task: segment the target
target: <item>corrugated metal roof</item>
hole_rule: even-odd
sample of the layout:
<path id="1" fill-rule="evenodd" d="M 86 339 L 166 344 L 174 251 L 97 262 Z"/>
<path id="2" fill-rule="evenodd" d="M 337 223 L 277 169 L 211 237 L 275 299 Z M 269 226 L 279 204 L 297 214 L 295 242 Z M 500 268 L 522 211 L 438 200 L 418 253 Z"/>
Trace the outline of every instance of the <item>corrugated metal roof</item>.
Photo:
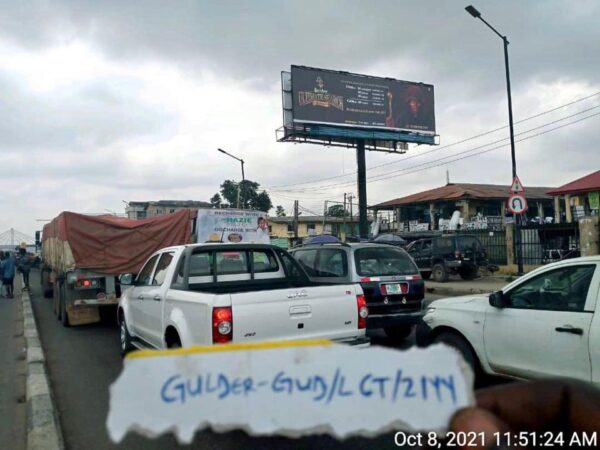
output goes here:
<path id="1" fill-rule="evenodd" d="M 451 183 L 444 186 L 388 201 L 369 207 L 372 209 L 383 209 L 405 205 L 423 203 L 428 203 L 436 201 L 471 199 L 487 199 L 500 200 L 508 198 L 510 191 L 510 185 L 473 184 L 469 183 Z M 525 187 L 525 197 L 529 200 L 548 200 L 552 197 L 546 193 L 553 188 L 543 187 Z"/>
<path id="2" fill-rule="evenodd" d="M 597 191 L 600 191 L 600 170 L 597 171 L 573 181 L 555 189 L 548 191 L 547 193 L 554 196 L 564 194 L 581 193 Z"/>

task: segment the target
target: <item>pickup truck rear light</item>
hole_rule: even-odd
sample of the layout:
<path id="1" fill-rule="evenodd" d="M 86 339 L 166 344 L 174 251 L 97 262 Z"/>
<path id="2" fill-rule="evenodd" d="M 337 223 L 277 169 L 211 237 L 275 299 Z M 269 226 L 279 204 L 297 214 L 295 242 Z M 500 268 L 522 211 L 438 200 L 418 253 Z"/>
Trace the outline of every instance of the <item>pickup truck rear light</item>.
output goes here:
<path id="1" fill-rule="evenodd" d="M 216 344 L 227 343 L 232 341 L 233 329 L 233 320 L 231 307 L 213 307 L 212 322 L 212 329 L 213 343 Z"/>
<path id="2" fill-rule="evenodd" d="M 360 277 L 360 282 L 363 283 L 368 283 L 373 282 L 380 281 L 380 277 L 362 277 L 361 279 Z"/>
<path id="3" fill-rule="evenodd" d="M 358 321 L 358 329 L 365 329 L 367 324 L 368 310 L 366 300 L 364 295 L 357 295 L 357 299 Z"/>

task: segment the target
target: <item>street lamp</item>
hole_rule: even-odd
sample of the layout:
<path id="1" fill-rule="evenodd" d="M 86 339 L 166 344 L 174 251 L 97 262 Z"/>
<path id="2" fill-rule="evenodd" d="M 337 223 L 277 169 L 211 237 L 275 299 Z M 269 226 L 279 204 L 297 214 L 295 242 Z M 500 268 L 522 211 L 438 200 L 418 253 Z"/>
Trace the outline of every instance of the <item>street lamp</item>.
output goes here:
<path id="1" fill-rule="evenodd" d="M 241 163 L 242 179 L 242 183 L 239 185 L 237 195 L 237 208 L 240 209 L 240 195 L 243 184 L 245 180 L 244 169 L 244 160 L 235 156 L 220 148 L 218 148 L 218 151 L 240 162 Z"/>
<path id="2" fill-rule="evenodd" d="M 481 14 L 474 6 L 470 5 L 464 9 L 473 17 L 479 19 L 498 36 L 503 40 L 507 91 L 510 135 L 512 170 L 513 181 L 517 177 L 515 148 L 512 103 L 509 68 L 508 47 L 509 42 L 507 37 L 498 32 L 494 27 L 481 17 Z M 515 239 L 516 253 L 519 274 L 523 274 L 523 265 L 521 247 L 521 240 L 519 224 L 519 217 L 515 217 Z"/>

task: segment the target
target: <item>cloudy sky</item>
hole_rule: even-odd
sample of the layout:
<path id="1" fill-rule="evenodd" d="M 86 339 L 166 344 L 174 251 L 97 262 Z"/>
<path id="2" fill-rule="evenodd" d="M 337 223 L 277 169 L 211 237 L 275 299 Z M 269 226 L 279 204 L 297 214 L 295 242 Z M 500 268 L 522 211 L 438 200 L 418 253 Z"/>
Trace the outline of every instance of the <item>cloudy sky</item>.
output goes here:
<path id="1" fill-rule="evenodd" d="M 239 164 L 216 151 L 219 146 L 245 159 L 247 177 L 267 188 L 275 205 L 281 204 L 289 211 L 294 198 L 308 211 L 321 211 L 324 200 L 342 200 L 344 192 L 355 192 L 355 156 L 353 150 L 275 142 L 275 130 L 282 125 L 280 72 L 296 64 L 435 84 L 437 130 L 442 145 L 436 147 L 412 146 L 405 155 L 367 154 L 369 204 L 373 204 L 445 184 L 447 169 L 453 182 L 511 183 L 507 117 L 502 40 L 463 10 L 469 2 L 433 0 L 218 1 L 30 0 L 0 2 L 0 102 L 1 232 L 12 227 L 31 235 L 48 219 L 65 210 L 93 213 L 124 212 L 124 201 L 170 199 L 208 200 L 225 178 L 239 179 Z M 599 40 L 600 2 L 556 0 L 504 1 L 479 0 L 474 4 L 492 24 L 509 36 L 519 174 L 525 186 L 556 186 L 599 169 L 597 135 L 600 121 Z"/>

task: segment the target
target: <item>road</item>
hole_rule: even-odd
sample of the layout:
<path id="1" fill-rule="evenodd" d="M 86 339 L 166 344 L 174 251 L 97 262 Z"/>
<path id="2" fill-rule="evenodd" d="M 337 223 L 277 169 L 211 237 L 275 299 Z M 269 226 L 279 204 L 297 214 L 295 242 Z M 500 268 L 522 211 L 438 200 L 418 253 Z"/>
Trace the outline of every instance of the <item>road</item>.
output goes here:
<path id="1" fill-rule="evenodd" d="M 287 439 L 279 437 L 253 438 L 240 431 L 221 434 L 205 431 L 197 433 L 193 445 L 179 447 L 172 433 L 152 440 L 131 433 L 117 446 L 109 440 L 105 425 L 108 412 L 109 396 L 108 387 L 118 376 L 123 365 L 119 355 L 118 330 L 114 321 L 108 319 L 98 324 L 68 328 L 64 328 L 57 320 L 52 311 L 52 301 L 41 296 L 38 271 L 33 271 L 31 299 L 46 357 L 50 379 L 62 427 L 67 450 L 105 450 L 109 449 L 146 450 L 162 450 L 174 448 L 231 449 L 300 449 L 304 448 L 337 449 L 397 448 L 394 444 L 393 433 L 385 434 L 375 439 L 352 438 L 342 442 L 327 436 L 317 436 L 299 439 Z M 390 345 L 381 332 L 374 332 L 371 337 L 376 345 Z M 413 342 L 409 339 L 401 347 L 408 348 Z"/>

